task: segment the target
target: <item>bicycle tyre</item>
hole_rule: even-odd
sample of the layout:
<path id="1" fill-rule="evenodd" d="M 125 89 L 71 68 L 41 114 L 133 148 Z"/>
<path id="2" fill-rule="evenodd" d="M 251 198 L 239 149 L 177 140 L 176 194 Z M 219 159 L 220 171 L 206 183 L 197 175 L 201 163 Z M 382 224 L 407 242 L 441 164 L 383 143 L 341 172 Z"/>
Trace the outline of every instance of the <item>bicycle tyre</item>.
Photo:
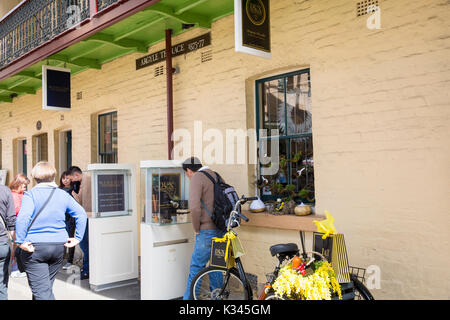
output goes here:
<path id="1" fill-rule="evenodd" d="M 269 291 L 265 297 L 264 300 L 286 300 L 277 296 L 272 288 L 270 288 Z"/>
<path id="2" fill-rule="evenodd" d="M 355 300 L 375 300 L 370 292 L 366 286 L 358 279 L 357 280 L 357 276 L 352 274 L 351 279 L 354 285 L 355 295 Z"/>
<path id="3" fill-rule="evenodd" d="M 196 275 L 192 281 L 190 290 L 191 296 L 194 300 L 249 300 L 248 293 L 241 279 L 240 279 L 238 271 L 234 268 L 230 269 L 226 269 L 214 267 L 207 267 L 202 270 Z M 229 272 L 229 279 L 226 283 L 225 290 L 225 296 L 217 296 L 222 289 L 222 287 L 212 290 L 205 285 L 210 283 L 209 278 L 207 278 L 213 274 L 218 276 L 222 275 L 222 280 L 226 280 L 225 277 Z M 195 293 L 199 290 L 199 294 Z M 233 289 L 230 288 L 233 284 Z M 236 285 L 239 288 L 235 288 Z"/>

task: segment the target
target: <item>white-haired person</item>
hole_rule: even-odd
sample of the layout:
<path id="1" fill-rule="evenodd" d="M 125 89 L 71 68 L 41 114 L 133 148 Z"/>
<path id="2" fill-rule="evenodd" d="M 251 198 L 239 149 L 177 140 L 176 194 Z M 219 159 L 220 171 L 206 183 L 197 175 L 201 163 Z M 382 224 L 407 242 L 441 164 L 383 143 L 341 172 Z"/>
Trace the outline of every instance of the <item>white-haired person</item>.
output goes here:
<path id="1" fill-rule="evenodd" d="M 16 257 L 19 263 L 27 274 L 28 282 L 33 295 L 33 300 L 54 300 L 53 287 L 53 282 L 63 262 L 65 247 L 70 248 L 75 247 L 83 237 L 87 219 L 86 211 L 65 191 L 59 188 L 54 181 L 56 173 L 55 169 L 49 162 L 38 162 L 32 170 L 31 176 L 38 184 L 24 194 L 21 208 L 16 221 L 15 241 L 19 248 Z M 66 228 L 66 212 L 75 219 L 76 230 L 74 238 L 69 238 Z"/>

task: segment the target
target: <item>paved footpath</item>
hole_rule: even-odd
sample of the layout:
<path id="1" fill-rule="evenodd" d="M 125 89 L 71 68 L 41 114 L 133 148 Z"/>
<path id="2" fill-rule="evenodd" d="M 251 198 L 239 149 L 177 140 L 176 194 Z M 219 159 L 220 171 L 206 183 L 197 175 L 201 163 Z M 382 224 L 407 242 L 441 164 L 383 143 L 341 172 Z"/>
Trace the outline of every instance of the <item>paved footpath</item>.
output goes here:
<path id="1" fill-rule="evenodd" d="M 90 289 L 88 280 L 79 280 L 79 274 L 73 269 L 66 270 L 60 270 L 55 280 L 53 288 L 54 295 L 57 300 L 140 300 L 140 285 L 138 284 L 105 290 L 96 292 Z M 10 278 L 8 288 L 8 292 L 9 300 L 32 300 L 32 295 L 26 277 L 18 278 Z"/>

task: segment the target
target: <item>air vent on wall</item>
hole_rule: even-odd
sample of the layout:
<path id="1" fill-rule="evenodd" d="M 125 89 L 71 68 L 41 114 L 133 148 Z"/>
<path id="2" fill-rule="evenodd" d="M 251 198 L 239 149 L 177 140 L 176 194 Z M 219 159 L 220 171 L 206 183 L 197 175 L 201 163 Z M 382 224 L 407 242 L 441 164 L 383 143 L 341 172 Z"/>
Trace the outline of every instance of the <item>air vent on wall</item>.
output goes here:
<path id="1" fill-rule="evenodd" d="M 212 50 L 207 50 L 209 51 L 205 51 L 201 53 L 201 62 L 203 63 L 209 61 L 213 60 L 212 59 Z"/>
<path id="2" fill-rule="evenodd" d="M 357 17 L 365 15 L 376 11 L 374 7 L 372 7 L 370 10 L 370 6 L 376 6 L 378 7 L 378 0 L 363 0 L 365 1 L 360 1 L 356 3 L 356 13 Z"/>
<path id="3" fill-rule="evenodd" d="M 164 74 L 164 66 L 162 65 L 157 67 L 156 66 L 154 73 L 155 77 L 159 76 Z"/>
<path id="4" fill-rule="evenodd" d="M 76 94 L 76 98 L 77 100 L 81 100 L 82 98 L 82 92 L 77 92 Z"/>

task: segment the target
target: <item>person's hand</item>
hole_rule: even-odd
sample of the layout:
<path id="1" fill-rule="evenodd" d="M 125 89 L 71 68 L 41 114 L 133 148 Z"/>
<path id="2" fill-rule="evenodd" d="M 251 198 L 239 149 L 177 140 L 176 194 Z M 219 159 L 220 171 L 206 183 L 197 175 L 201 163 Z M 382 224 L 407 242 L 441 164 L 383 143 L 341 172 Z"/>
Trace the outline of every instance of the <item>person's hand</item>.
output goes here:
<path id="1" fill-rule="evenodd" d="M 20 245 L 20 247 L 21 249 L 27 252 L 31 252 L 30 253 L 34 252 L 35 249 L 33 245 L 29 242 L 25 242 Z"/>
<path id="2" fill-rule="evenodd" d="M 69 238 L 65 244 L 64 245 L 65 247 L 70 248 L 74 247 L 79 244 L 80 241 L 75 238 Z"/>

